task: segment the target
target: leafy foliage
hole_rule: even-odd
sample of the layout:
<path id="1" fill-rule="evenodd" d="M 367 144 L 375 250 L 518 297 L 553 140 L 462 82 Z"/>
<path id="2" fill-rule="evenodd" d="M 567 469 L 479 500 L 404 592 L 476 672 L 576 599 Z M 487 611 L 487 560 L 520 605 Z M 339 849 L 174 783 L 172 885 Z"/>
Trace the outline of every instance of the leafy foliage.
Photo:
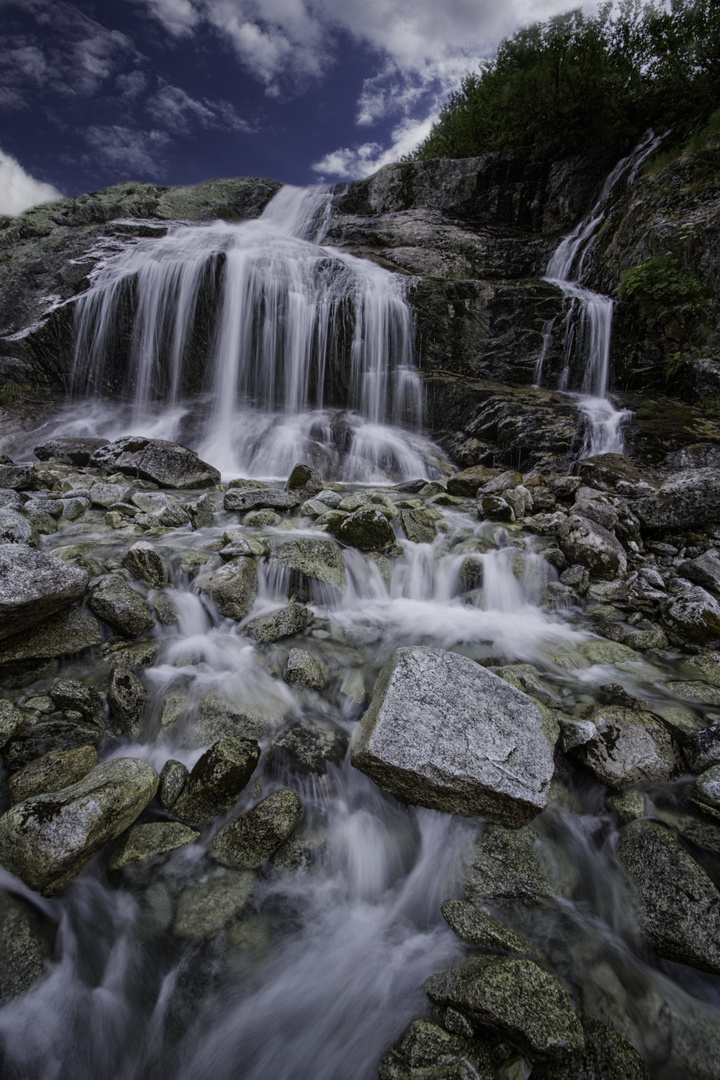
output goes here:
<path id="1" fill-rule="evenodd" d="M 621 280 L 618 290 L 619 299 L 633 304 L 642 316 L 652 317 L 667 309 L 691 303 L 694 308 L 707 296 L 706 286 L 692 273 L 684 268 L 678 259 L 671 254 L 649 257 L 643 263 L 626 271 Z"/>
<path id="2" fill-rule="evenodd" d="M 489 151 L 523 149 L 537 162 L 602 144 L 619 153 L 629 147 L 649 126 L 664 127 L 674 124 L 699 126 L 707 122 L 720 100 L 720 5 L 717 0 L 671 0 L 667 7 L 635 0 L 602 3 L 596 16 L 587 16 L 579 9 L 522 30 L 502 43 L 495 58 L 480 70 L 466 75 L 460 91 L 452 95 L 426 140 L 411 157 L 415 159 L 475 156 Z"/>

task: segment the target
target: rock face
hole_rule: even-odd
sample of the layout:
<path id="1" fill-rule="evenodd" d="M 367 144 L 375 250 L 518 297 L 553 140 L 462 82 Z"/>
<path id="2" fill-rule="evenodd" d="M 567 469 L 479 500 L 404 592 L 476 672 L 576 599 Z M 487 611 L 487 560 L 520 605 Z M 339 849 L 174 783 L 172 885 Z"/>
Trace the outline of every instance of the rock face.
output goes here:
<path id="1" fill-rule="evenodd" d="M 61 891 L 105 844 L 119 836 L 139 815 L 155 795 L 159 779 L 155 770 L 144 762 L 133 758 L 118 758 L 92 769 L 82 780 L 56 793 L 39 795 L 29 798 L 13 807 L 0 820 L 0 864 L 22 879 L 31 888 L 46 896 L 52 896 Z"/>
<path id="2" fill-rule="evenodd" d="M 0 548 L 0 639 L 7 638 L 28 627 L 68 607 L 83 596 L 88 582 L 88 573 L 52 556 L 31 549 L 23 545 L 3 544 Z"/>
<path id="3" fill-rule="evenodd" d="M 471 961 L 429 978 L 426 983 L 426 992 L 433 1002 L 441 1006 L 458 1009 L 476 1025 L 496 1031 L 539 1056 L 562 1057 L 584 1049 L 584 1037 L 582 1028 L 565 991 L 559 982 L 532 961 L 525 959 L 480 959 Z"/>
<path id="4" fill-rule="evenodd" d="M 202 488 L 216 485 L 220 480 L 220 473 L 212 466 L 201 460 L 195 452 L 181 445 L 163 440 L 150 439 L 130 436 L 98 448 L 92 455 L 91 462 L 106 469 L 153 482 L 164 488 Z"/>
<path id="5" fill-rule="evenodd" d="M 397 650 L 377 680 L 369 708 L 357 728 L 351 747 L 351 762 L 384 789 L 404 801 L 458 814 L 487 816 L 517 827 L 531 820 L 547 804 L 554 765 L 543 731 L 540 711 L 528 696 L 467 658 L 435 649 L 404 648 Z"/>
<path id="6" fill-rule="evenodd" d="M 658 955 L 720 975 L 720 893 L 705 872 L 675 840 L 666 828 L 653 822 L 640 821 L 631 823 L 622 832 L 618 846 L 618 857 L 637 888 L 638 916 L 643 937 Z"/>

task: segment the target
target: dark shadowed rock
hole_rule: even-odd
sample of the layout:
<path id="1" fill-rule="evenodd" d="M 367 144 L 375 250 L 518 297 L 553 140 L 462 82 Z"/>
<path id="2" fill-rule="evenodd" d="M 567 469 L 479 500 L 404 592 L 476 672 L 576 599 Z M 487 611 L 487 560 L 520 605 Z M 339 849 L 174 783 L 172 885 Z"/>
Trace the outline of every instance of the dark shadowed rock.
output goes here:
<path id="1" fill-rule="evenodd" d="M 393 528 L 385 515 L 376 506 L 365 509 L 361 509 L 342 518 L 332 530 L 341 542 L 364 551 L 381 551 L 394 544 L 396 539 Z"/>
<path id="2" fill-rule="evenodd" d="M 34 454 L 41 461 L 51 460 L 80 467 L 88 465 L 91 456 L 98 449 L 109 444 L 109 440 L 100 438 L 56 438 L 34 448 Z"/>
<path id="3" fill-rule="evenodd" d="M 717 468 L 700 468 L 686 470 L 673 476 L 654 492 L 638 500 L 633 509 L 644 526 L 649 529 L 698 528 L 720 521 L 720 475 Z"/>
<path id="4" fill-rule="evenodd" d="M 343 730 L 331 726 L 297 721 L 274 739 L 267 749 L 267 765 L 275 774 L 287 771 L 300 775 L 325 775 L 329 765 L 340 765 L 345 756 L 349 739 Z"/>
<path id="5" fill-rule="evenodd" d="M 52 751 L 44 756 L 31 762 L 10 778 L 10 789 L 11 803 L 16 804 L 37 794 L 57 792 L 77 782 L 98 764 L 98 756 L 94 745 L 82 745 L 73 749 Z"/>
<path id="6" fill-rule="evenodd" d="M 116 667 L 112 669 L 107 697 L 111 714 L 117 726 L 121 732 L 128 733 L 140 721 L 148 696 L 147 691 L 138 677 L 131 671 L 121 667 Z"/>
<path id="7" fill-rule="evenodd" d="M 54 937 L 54 928 L 48 920 L 43 919 L 34 907 L 25 900 L 11 893 L 2 891 L 0 895 L 0 1005 L 28 991 L 42 974 L 46 966 L 52 959 L 51 943 Z"/>
<path id="8" fill-rule="evenodd" d="M 297 793 L 289 789 L 281 789 L 266 797 L 249 810 L 221 828 L 216 834 L 208 848 L 209 853 L 219 862 L 226 866 L 240 870 L 249 870 L 258 868 L 289 838 L 300 818 L 302 811 L 301 801 Z"/>
<path id="9" fill-rule="evenodd" d="M 286 489 L 294 498 L 297 503 L 304 502 L 323 491 L 323 480 L 321 474 L 310 466 L 302 464 L 296 464 L 291 473 L 286 484 Z"/>
<path id="10" fill-rule="evenodd" d="M 614 706 L 595 706 L 589 720 L 593 730 L 586 730 L 587 741 L 573 748 L 572 753 L 588 767 L 601 782 L 617 790 L 646 783 L 667 781 L 682 774 L 686 768 L 680 747 L 664 723 L 651 713 Z"/>
<path id="11" fill-rule="evenodd" d="M 157 796 L 159 804 L 165 809 L 169 809 L 173 806 L 186 784 L 190 774 L 186 766 L 177 760 L 168 759 L 160 772 L 160 782 Z"/>
<path id="12" fill-rule="evenodd" d="M 720 893 L 705 872 L 675 840 L 668 829 L 654 822 L 637 821 L 626 826 L 621 835 L 617 850 L 621 863 L 635 884 L 639 923 L 644 939 L 660 956 L 696 967 L 701 970 L 720 974 Z"/>
<path id="13" fill-rule="evenodd" d="M 199 839 L 200 833 L 178 822 L 150 822 L 131 827 L 117 842 L 108 862 L 108 869 L 118 871 L 129 865 L 138 864 L 148 859 L 170 854 L 182 847 L 195 842 Z"/>
<path id="14" fill-rule="evenodd" d="M 395 1045 L 383 1057 L 379 1066 L 379 1080 L 495 1080 L 496 1073 L 489 1048 L 481 1043 L 449 1032 L 428 1019 L 419 1019 L 412 1022 Z"/>
<path id="15" fill-rule="evenodd" d="M 220 473 L 213 467 L 200 459 L 195 452 L 179 444 L 161 440 L 130 436 L 115 441 L 100 448 L 93 453 L 91 463 L 103 468 L 157 483 L 160 487 L 173 489 L 210 487 L 220 483 Z"/>
<path id="16" fill-rule="evenodd" d="M 69 610 L 53 615 L 39 625 L 15 634 L 0 643 L 0 665 L 16 665 L 26 661 L 58 657 L 73 654 L 101 644 L 102 639 L 97 621 L 91 614 L 76 608 L 70 608 Z"/>
<path id="17" fill-rule="evenodd" d="M 8 638 L 20 631 L 68 607 L 83 596 L 88 582 L 88 576 L 86 572 L 59 559 L 22 545 L 4 544 L 0 546 L 0 639 Z"/>
<path id="18" fill-rule="evenodd" d="M 482 814 L 516 826 L 529 821 L 547 805 L 554 764 L 542 727 L 542 715 L 532 699 L 468 658 L 437 649 L 400 648 L 378 677 L 370 705 L 355 733 L 351 747 L 352 763 L 380 786 L 402 800 L 450 812 L 471 815 Z"/>
<path id="19" fill-rule="evenodd" d="M 30 888 L 47 896 L 54 895 L 63 889 L 104 845 L 119 836 L 139 815 L 155 795 L 158 783 L 157 772 L 149 765 L 135 758 L 119 758 L 96 767 L 81 780 L 59 792 L 34 796 L 16 805 L 0 818 L 0 864 L 22 879 Z"/>
<path id="20" fill-rule="evenodd" d="M 584 1050 L 567 1062 L 540 1062 L 533 1064 L 532 1080 L 611 1080 L 650 1080 L 650 1073 L 636 1049 L 612 1027 L 586 1016 L 581 1019 L 585 1042 Z"/>

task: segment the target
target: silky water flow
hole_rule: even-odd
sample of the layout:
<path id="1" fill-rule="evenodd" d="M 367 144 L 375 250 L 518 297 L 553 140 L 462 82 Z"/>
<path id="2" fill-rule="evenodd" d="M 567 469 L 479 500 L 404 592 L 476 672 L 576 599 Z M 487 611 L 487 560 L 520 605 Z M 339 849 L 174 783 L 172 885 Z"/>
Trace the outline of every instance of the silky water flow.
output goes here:
<path id="1" fill-rule="evenodd" d="M 215 827 L 150 870 L 108 876 L 102 854 L 59 897 L 45 901 L 0 870 L 0 885 L 25 897 L 56 930 L 53 961 L 31 991 L 0 1008 L 0 1061 L 7 1080 L 374 1080 L 382 1053 L 413 1018 L 427 1013 L 424 978 L 466 954 L 440 914 L 442 900 L 463 895 L 463 873 L 485 824 L 398 803 L 351 766 L 345 754 L 323 774 L 304 777 L 259 769 L 235 809 L 244 810 L 285 783 L 299 790 L 304 810 L 294 849 L 247 880 L 209 860 L 205 850 Z M 412 361 L 412 324 L 400 278 L 321 244 L 328 197 L 284 189 L 256 223 L 172 227 L 165 239 L 133 244 L 107 261 L 78 311 L 77 386 L 99 384 L 120 295 L 131 279 L 138 299 L 130 352 L 134 405 L 127 415 L 106 420 L 119 434 L 142 429 L 171 437 L 189 406 L 182 397 L 183 369 L 199 280 L 214 273 L 223 295 L 210 359 L 206 411 L 199 414 L 196 448 L 221 469 L 284 477 L 311 446 L 321 446 L 327 480 L 363 481 L 362 494 L 387 507 L 405 495 L 387 484 L 388 477 L 430 475 L 430 446 L 418 433 L 420 398 Z M 539 539 L 478 518 L 464 505 L 437 505 L 437 539 L 416 544 L 399 535 L 393 560 L 344 549 L 345 589 L 316 584 L 308 599 L 315 620 L 302 635 L 264 647 L 197 593 L 182 558 L 212 556 L 233 527 L 264 544 L 258 595 L 250 616 L 275 611 L 289 600 L 290 577 L 270 556 L 279 543 L 319 536 L 306 516 L 243 529 L 215 493 L 213 523 L 195 531 L 181 527 L 152 541 L 172 571 L 167 590 L 134 583 L 152 602 L 169 599 L 176 617 L 152 631 L 157 657 L 142 673 L 150 696 L 143 733 L 101 744 L 101 757 L 139 756 L 159 770 L 171 758 L 192 766 L 212 740 L 204 708 L 211 699 L 244 718 L 264 744 L 290 720 L 317 725 L 342 746 L 356 726 L 380 668 L 398 646 L 427 645 L 458 651 L 490 666 L 532 662 L 541 678 L 540 695 L 558 711 L 592 700 L 599 686 L 618 680 L 658 712 L 677 705 L 671 667 L 638 654 L 620 667 L 590 659 L 582 649 L 595 639 L 586 616 L 567 606 Z M 570 786 L 534 823 L 533 852 L 559 885 L 552 904 L 516 906 L 500 916 L 531 937 L 568 986 L 579 1009 L 616 1025 L 646 1056 L 659 1080 L 683 1078 L 691 1045 L 717 1030 L 717 980 L 681 965 L 657 965 L 643 951 L 626 881 L 615 858 L 618 824 L 603 804 L 607 791 L 589 778 Z M 348 296 L 353 317 L 345 451 L 333 444 L 333 417 L 321 399 L 327 347 Z M 116 562 L 129 543 L 104 525 L 104 511 L 94 509 L 76 525 L 41 539 L 46 552 L 81 542 L 95 559 Z M 328 666 L 331 681 L 323 693 L 289 685 L 280 677 L 290 647 L 305 647 Z M 673 824 L 683 780 L 648 791 L 657 817 Z M 583 241 L 573 238 L 548 272 L 564 283 Z M 79 659 L 64 662 L 63 676 L 106 679 L 106 670 Z M 57 434 L 84 434 L 76 406 L 70 405 Z M 20 702 L 46 692 L 52 679 L 14 692 Z M 189 900 L 195 903 L 196 928 L 182 924 L 177 911 Z M 602 372 L 587 393 L 605 393 Z M 95 396 L 83 404 L 87 411 L 105 408 Z"/>

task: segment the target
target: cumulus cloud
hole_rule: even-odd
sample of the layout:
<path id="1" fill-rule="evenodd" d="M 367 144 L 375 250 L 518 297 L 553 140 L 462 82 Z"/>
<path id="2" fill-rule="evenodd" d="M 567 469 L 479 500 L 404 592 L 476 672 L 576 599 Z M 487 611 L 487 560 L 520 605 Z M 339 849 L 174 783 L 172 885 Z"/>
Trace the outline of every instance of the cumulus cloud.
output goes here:
<path id="1" fill-rule="evenodd" d="M 16 215 L 36 205 L 62 197 L 61 193 L 50 184 L 36 180 L 27 173 L 16 159 L 0 150 L 0 215 Z"/>
<path id="2" fill-rule="evenodd" d="M 125 179 L 147 179 L 154 180 L 163 175 L 166 167 L 166 162 L 163 155 L 171 141 L 168 133 L 156 129 L 145 131 L 121 125 L 92 125 L 84 132 L 84 138 L 92 150 L 92 155 L 88 155 L 85 159 L 86 164 L 98 165 L 120 171 Z"/>

